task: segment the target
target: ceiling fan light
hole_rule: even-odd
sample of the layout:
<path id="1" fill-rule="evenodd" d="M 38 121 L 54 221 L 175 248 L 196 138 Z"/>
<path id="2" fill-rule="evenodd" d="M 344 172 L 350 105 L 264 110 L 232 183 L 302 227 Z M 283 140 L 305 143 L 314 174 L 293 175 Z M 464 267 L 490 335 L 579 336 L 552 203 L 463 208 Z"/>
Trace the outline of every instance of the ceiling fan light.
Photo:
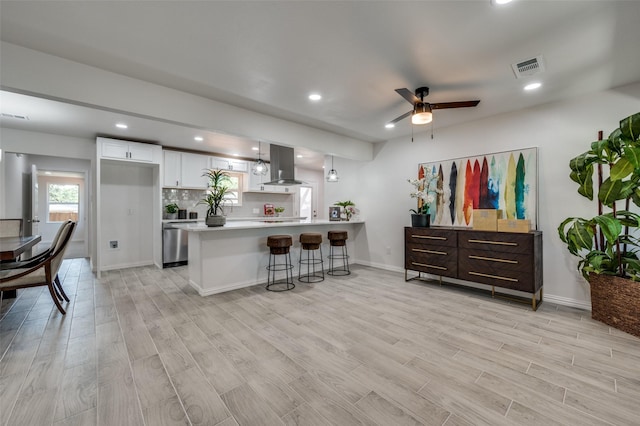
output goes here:
<path id="1" fill-rule="evenodd" d="M 417 125 L 422 125 L 430 123 L 432 120 L 432 114 L 430 106 L 428 104 L 418 103 L 415 107 L 411 118 L 412 124 Z"/>

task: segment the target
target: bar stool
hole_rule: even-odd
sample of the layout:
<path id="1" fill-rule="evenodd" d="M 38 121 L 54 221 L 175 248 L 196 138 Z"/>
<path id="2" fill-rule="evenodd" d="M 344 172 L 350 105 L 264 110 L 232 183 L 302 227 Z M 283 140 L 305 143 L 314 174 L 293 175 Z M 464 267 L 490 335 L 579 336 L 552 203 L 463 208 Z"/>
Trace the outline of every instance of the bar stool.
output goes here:
<path id="1" fill-rule="evenodd" d="M 292 273 L 293 265 L 291 261 L 290 248 L 292 245 L 292 237 L 289 235 L 272 235 L 267 237 L 267 245 L 270 249 L 269 266 L 267 266 L 268 274 L 268 278 L 266 290 L 278 292 L 292 290 L 295 286 Z M 276 282 L 276 273 L 280 271 L 285 271 L 285 280 Z M 276 256 L 284 255 L 284 263 L 276 263 Z M 275 289 L 271 287 L 276 286 Z"/>
<path id="2" fill-rule="evenodd" d="M 348 235 L 347 231 L 337 231 L 328 231 L 328 238 L 330 242 L 329 267 L 327 274 L 334 276 L 349 275 L 350 273 L 348 261 L 349 256 L 347 251 L 346 240 L 348 239 Z M 341 261 L 342 265 L 336 266 L 335 262 L 336 260 Z"/>
<path id="3" fill-rule="evenodd" d="M 301 233 L 299 239 L 301 244 L 299 266 L 299 275 L 298 280 L 307 283 L 313 283 L 323 281 L 324 279 L 323 260 L 321 247 L 322 239 L 322 235 L 318 233 Z M 302 270 L 304 265 L 306 265 L 306 274 L 302 276 Z M 319 259 L 315 257 L 316 249 L 320 251 Z M 316 265 L 320 265 L 319 272 L 316 270 Z M 303 255 L 303 249 L 306 253 L 306 260 Z"/>

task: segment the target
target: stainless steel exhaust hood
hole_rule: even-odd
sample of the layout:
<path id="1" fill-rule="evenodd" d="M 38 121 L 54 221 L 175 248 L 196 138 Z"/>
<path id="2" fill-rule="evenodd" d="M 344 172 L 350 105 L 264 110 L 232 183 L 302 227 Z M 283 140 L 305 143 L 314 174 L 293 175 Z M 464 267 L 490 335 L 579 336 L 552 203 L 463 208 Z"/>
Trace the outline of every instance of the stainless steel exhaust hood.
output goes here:
<path id="1" fill-rule="evenodd" d="M 295 179 L 294 174 L 294 149 L 289 147 L 274 145 L 276 144 L 270 144 L 270 157 L 271 177 L 271 181 L 264 184 L 269 185 L 278 185 L 287 186 L 303 184 L 303 182 Z"/>

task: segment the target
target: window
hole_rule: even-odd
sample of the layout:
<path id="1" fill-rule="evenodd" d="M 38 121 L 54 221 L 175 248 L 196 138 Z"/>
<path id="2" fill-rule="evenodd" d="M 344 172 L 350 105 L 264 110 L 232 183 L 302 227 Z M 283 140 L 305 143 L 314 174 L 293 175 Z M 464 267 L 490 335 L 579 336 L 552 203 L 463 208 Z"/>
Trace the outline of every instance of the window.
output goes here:
<path id="1" fill-rule="evenodd" d="M 225 195 L 226 205 L 238 206 L 242 206 L 242 196 L 243 178 L 243 174 L 237 173 L 228 172 L 229 176 L 229 184 L 227 185 L 229 192 Z"/>
<path id="2" fill-rule="evenodd" d="M 79 213 L 79 184 L 65 184 L 49 183 L 47 187 L 47 194 L 48 222 L 61 222 L 68 220 L 78 221 Z"/>

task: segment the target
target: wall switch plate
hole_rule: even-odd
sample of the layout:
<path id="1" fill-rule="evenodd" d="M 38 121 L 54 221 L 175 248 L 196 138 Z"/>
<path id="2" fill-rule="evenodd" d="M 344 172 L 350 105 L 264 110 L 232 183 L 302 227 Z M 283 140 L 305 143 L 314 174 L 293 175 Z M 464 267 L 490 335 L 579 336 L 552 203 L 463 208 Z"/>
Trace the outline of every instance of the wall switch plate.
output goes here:
<path id="1" fill-rule="evenodd" d="M 113 240 L 109 242 L 109 248 L 112 249 L 117 249 L 118 247 L 118 242 L 117 240 Z"/>

